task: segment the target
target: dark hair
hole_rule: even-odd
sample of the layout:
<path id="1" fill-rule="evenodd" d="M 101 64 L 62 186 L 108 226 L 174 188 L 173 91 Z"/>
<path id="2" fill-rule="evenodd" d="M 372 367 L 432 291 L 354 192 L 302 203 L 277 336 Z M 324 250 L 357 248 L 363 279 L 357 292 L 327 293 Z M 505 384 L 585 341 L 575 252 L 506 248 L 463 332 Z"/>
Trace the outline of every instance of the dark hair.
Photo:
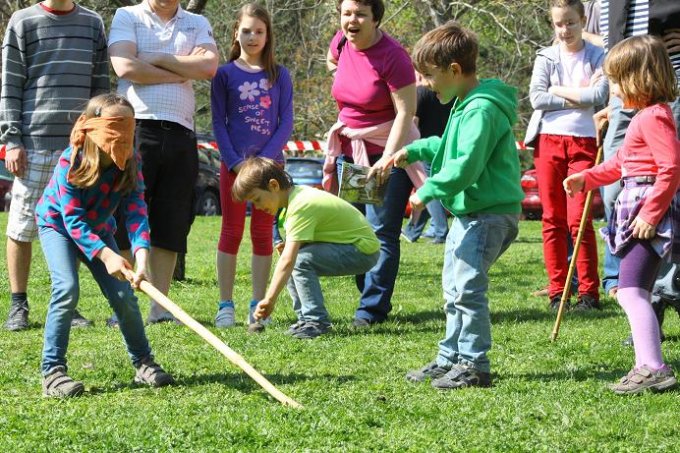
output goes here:
<path id="1" fill-rule="evenodd" d="M 383 0 L 349 0 L 370 7 L 374 20 L 379 26 L 381 22 L 384 15 L 385 10 L 385 6 Z M 340 12 L 342 3 L 346 0 L 337 0 L 337 11 Z"/>
<path id="2" fill-rule="evenodd" d="M 233 27 L 233 38 L 228 61 L 233 61 L 239 58 L 241 54 L 241 48 L 237 39 L 238 31 L 242 19 L 244 15 L 256 18 L 262 21 L 266 26 L 267 39 L 262 52 L 262 63 L 272 86 L 277 80 L 279 71 L 275 60 L 274 51 L 275 42 L 273 32 L 271 16 L 264 6 L 254 3 L 247 3 L 240 9 Z"/>
<path id="3" fill-rule="evenodd" d="M 611 81 L 619 85 L 625 103 L 635 108 L 643 108 L 651 104 L 671 102 L 678 96 L 678 92 L 674 70 L 663 42 L 659 38 L 649 35 L 642 35 L 628 38 L 615 45 L 607 54 L 604 65 L 604 72 Z"/>
<path id="4" fill-rule="evenodd" d="M 245 160 L 239 171 L 232 187 L 232 197 L 235 201 L 240 202 L 245 201 L 254 189 L 269 190 L 269 181 L 273 179 L 279 183 L 279 187 L 283 190 L 290 189 L 293 185 L 292 179 L 279 163 L 269 158 L 257 157 L 252 157 Z"/>
<path id="5" fill-rule="evenodd" d="M 420 38 L 416 44 L 412 53 L 412 59 L 416 70 L 422 73 L 426 72 L 425 64 L 433 65 L 441 69 L 448 68 L 453 62 L 458 63 L 461 67 L 463 74 L 472 74 L 476 72 L 476 62 L 478 54 L 478 43 L 476 35 L 470 30 L 454 21 L 450 21 L 430 31 Z"/>

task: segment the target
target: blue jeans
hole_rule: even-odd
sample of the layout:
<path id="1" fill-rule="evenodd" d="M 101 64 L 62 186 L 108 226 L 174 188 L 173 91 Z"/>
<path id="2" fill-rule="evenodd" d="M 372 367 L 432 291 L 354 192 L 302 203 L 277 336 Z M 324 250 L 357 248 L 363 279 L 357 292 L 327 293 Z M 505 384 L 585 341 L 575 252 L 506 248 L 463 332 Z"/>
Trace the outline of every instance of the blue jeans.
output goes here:
<path id="1" fill-rule="evenodd" d="M 611 108 L 608 129 L 603 141 L 603 160 L 606 161 L 615 155 L 622 144 L 629 124 L 636 112 L 634 109 L 624 109 L 620 98 L 612 96 L 609 103 Z M 602 285 L 606 294 L 613 288 L 618 286 L 618 278 L 620 263 L 620 258 L 613 255 L 607 246 L 605 246 L 604 257 Z M 610 220 L 615 204 L 616 200 L 621 190 L 621 185 L 617 182 L 607 186 L 604 186 L 600 189 L 603 200 L 606 218 Z"/>
<path id="2" fill-rule="evenodd" d="M 43 375 L 47 375 L 56 366 L 66 366 L 66 356 L 73 313 L 77 306 L 79 297 L 78 258 L 89 268 L 94 278 L 116 314 L 130 357 L 134 365 L 151 354 L 136 296 L 127 281 L 120 281 L 108 274 L 104 263 L 97 258 L 91 262 L 84 256 L 72 239 L 51 228 L 40 227 L 39 232 L 41 244 L 50 273 L 52 291 L 45 326 L 43 351 L 41 369 Z M 111 234 L 101 237 L 107 245 L 117 253 L 118 249 Z"/>
<path id="3" fill-rule="evenodd" d="M 366 273 L 357 275 L 356 280 L 357 287 L 361 293 L 360 304 L 355 314 L 356 318 L 365 319 L 372 323 L 381 322 L 387 319 L 387 315 L 392 309 L 391 300 L 398 272 L 400 256 L 400 243 L 399 239 L 405 208 L 413 186 L 405 170 L 400 168 L 392 168 L 385 197 L 382 206 L 358 204 L 354 204 L 367 218 L 380 242 L 380 256 L 376 265 Z M 371 164 L 378 160 L 380 156 L 370 156 Z M 343 156 L 338 161 L 338 171 L 342 165 Z"/>
<path id="4" fill-rule="evenodd" d="M 491 266 L 511 244 L 518 234 L 519 215 L 475 214 L 455 218 L 447 238 L 442 276 L 445 302 L 446 330 L 445 338 L 440 341 L 437 365 L 448 368 L 455 364 L 463 364 L 484 372 L 490 372 L 490 365 L 487 354 L 491 346 L 491 327 L 487 294 L 489 284 L 488 273 Z"/>
<path id="5" fill-rule="evenodd" d="M 433 200 L 426 204 L 426 209 L 422 211 L 417 216 L 412 214 L 410 219 L 404 228 L 403 232 L 410 241 L 414 242 L 418 240 L 423 233 L 427 220 L 431 218 L 430 226 L 424 235 L 439 240 L 445 240 L 449 230 L 447 216 L 447 212 L 439 200 Z M 427 174 L 430 174 L 430 164 L 426 162 L 422 162 Z"/>
<path id="6" fill-rule="evenodd" d="M 319 280 L 319 276 L 338 276 L 362 274 L 371 269 L 378 260 L 379 252 L 369 255 L 362 253 L 352 244 L 342 244 L 317 242 L 303 245 L 300 249 L 290 278 L 287 285 L 291 297 L 293 301 L 293 307 L 299 321 L 312 321 L 330 325 L 330 319 L 324 303 L 324 299 Z"/>

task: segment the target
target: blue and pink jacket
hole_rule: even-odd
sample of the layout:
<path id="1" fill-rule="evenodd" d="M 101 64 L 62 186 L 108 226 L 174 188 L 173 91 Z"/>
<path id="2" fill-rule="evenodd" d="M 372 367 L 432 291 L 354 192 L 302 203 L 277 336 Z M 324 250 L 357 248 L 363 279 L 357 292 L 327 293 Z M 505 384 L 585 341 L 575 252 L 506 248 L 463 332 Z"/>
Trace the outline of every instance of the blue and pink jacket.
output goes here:
<path id="1" fill-rule="evenodd" d="M 88 188 L 78 188 L 68 181 L 72 148 L 68 147 L 62 154 L 51 178 L 35 209 L 37 226 L 51 228 L 71 238 L 91 262 L 106 245 L 101 238 L 102 235 L 113 234 L 117 228 L 113 214 L 119 205 L 124 209 L 127 227 L 134 254 L 140 248 L 149 248 L 150 242 L 147 208 L 144 198 L 144 182 L 139 157 L 135 155 L 138 165 L 136 189 L 126 195 L 113 189 L 123 173 L 114 165 L 102 172 L 96 184 Z"/>

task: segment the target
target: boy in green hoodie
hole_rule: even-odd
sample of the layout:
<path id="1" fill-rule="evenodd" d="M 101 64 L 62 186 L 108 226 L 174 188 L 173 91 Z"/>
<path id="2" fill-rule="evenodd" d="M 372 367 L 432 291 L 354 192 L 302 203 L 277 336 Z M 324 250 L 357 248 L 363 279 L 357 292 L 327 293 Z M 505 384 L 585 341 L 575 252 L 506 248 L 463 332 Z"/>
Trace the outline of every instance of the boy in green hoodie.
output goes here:
<path id="1" fill-rule="evenodd" d="M 451 21 L 425 34 L 417 43 L 413 52 L 414 65 L 442 104 L 456 99 L 443 136 L 417 140 L 395 154 L 395 165 L 403 166 L 416 161 L 431 161 L 431 173 L 425 183 L 409 200 L 415 210 L 423 209 L 430 200 L 437 199 L 456 216 L 446 241 L 442 281 L 444 292 L 447 325 L 445 337 L 439 344 L 439 351 L 435 360 L 421 368 L 407 373 L 407 381 L 422 382 L 432 378 L 433 388 L 454 389 L 474 386 L 487 387 L 491 385 L 490 366 L 487 354 L 491 346 L 491 329 L 487 295 L 489 268 L 516 238 L 523 194 L 520 184 L 520 169 L 512 127 L 516 119 L 516 90 L 497 80 L 479 80 L 476 75 L 478 44 L 474 33 Z"/>

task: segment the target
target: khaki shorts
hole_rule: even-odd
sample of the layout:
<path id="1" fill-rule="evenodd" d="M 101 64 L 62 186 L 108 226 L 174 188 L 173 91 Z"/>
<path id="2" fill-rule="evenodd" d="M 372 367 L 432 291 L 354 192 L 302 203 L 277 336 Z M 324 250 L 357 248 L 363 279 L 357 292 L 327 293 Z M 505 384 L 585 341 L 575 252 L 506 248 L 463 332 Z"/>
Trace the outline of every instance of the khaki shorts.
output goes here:
<path id="1" fill-rule="evenodd" d="M 27 156 L 27 171 L 21 178 L 15 177 L 12 189 L 12 199 L 9 214 L 6 235 L 12 239 L 22 242 L 31 242 L 37 238 L 37 230 L 35 218 L 35 211 L 36 205 L 51 177 L 61 155 L 62 150 L 26 150 Z"/>

